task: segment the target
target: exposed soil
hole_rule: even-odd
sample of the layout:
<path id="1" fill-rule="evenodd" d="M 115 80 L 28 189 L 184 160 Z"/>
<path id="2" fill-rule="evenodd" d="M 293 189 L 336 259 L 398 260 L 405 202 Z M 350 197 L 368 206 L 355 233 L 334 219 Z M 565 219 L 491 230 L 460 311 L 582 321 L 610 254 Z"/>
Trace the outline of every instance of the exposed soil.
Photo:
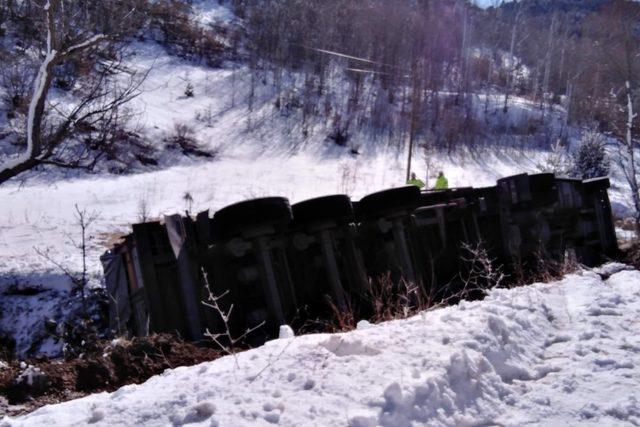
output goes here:
<path id="1" fill-rule="evenodd" d="M 636 241 L 630 243 L 623 248 L 623 252 L 625 253 L 625 257 L 624 262 L 631 265 L 635 268 L 640 270 L 640 241 L 636 240 Z"/>
<path id="2" fill-rule="evenodd" d="M 15 361 L 7 362 L 8 367 L 0 367 L 0 418 L 4 415 L 14 416 L 30 412 L 42 406 L 78 398 L 93 393 L 105 391 L 113 391 L 125 385 L 142 383 L 152 376 L 157 375 L 168 369 L 180 366 L 189 366 L 219 358 L 221 354 L 218 350 L 194 345 L 169 334 L 162 334 L 144 338 L 134 338 L 130 340 L 118 340 L 114 342 L 104 342 L 99 352 L 70 360 L 51 360 L 42 358 L 21 362 Z M 37 371 L 38 381 L 20 381 L 20 376 L 28 365 Z"/>
<path id="3" fill-rule="evenodd" d="M 632 218 L 626 218 L 624 219 L 619 219 L 615 220 L 615 226 L 628 231 L 634 231 L 635 229 L 635 220 Z"/>

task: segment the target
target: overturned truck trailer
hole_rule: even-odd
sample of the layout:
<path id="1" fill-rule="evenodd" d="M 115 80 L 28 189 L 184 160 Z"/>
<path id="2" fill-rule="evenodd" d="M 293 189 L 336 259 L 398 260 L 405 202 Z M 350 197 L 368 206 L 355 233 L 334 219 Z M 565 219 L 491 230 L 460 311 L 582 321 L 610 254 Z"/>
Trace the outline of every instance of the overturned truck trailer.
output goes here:
<path id="1" fill-rule="evenodd" d="M 390 189 L 353 201 L 346 195 L 327 196 L 290 205 L 286 198 L 273 197 L 250 200 L 225 207 L 211 217 L 206 210 L 195 217 L 176 215 L 165 217 L 165 221 L 135 224 L 131 233 L 102 257 L 110 303 L 110 327 L 118 333 L 140 336 L 158 332 L 172 332 L 197 342 L 209 331 L 215 334 L 228 330 L 227 336 L 239 337 L 251 330 L 244 343 L 255 346 L 276 335 L 279 326 L 326 320 L 346 310 L 364 318 L 372 312 L 371 283 L 384 276 L 391 283 L 409 283 L 432 300 L 447 300 L 463 286 L 461 271 L 465 270 L 465 249 L 482 245 L 495 264 L 507 269 L 534 264 L 542 259 L 561 263 L 568 252 L 574 253 L 577 261 L 590 267 L 619 255 L 608 194 L 608 178 L 585 180 L 558 178 L 551 174 L 520 175 L 503 178 L 493 187 L 422 191 L 412 186 Z M 214 297 L 215 304 L 202 304 Z"/>

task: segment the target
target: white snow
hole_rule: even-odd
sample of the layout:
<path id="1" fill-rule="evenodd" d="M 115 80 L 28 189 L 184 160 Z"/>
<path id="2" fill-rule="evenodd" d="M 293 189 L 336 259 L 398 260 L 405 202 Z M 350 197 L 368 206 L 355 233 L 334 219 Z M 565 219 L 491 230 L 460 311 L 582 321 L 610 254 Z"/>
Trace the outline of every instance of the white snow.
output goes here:
<path id="1" fill-rule="evenodd" d="M 63 342 L 45 329 L 44 324 L 47 319 L 60 323 L 69 318 L 69 313 L 80 308 L 80 300 L 64 290 L 52 289 L 45 289 L 35 295 L 26 295 L 6 290 L 0 296 L 0 324 L 2 332 L 6 333 L 16 341 L 16 353 L 21 356 L 38 354 L 54 356 L 59 356 L 62 350 Z"/>
<path id="2" fill-rule="evenodd" d="M 351 142 L 362 154 L 355 155 L 327 140 L 328 125 L 321 121 L 310 123 L 308 139 L 303 138 L 299 118 L 273 108 L 273 87 L 258 84 L 254 111 L 249 113 L 246 103 L 249 77 L 244 67 L 211 69 L 172 57 L 154 43 L 131 44 L 135 53 L 129 68 L 141 71 L 152 68 L 139 96 L 129 106 L 138 113 L 137 121 L 149 140 L 162 144 L 162 140 L 172 133 L 176 123 L 185 123 L 192 127 L 203 146 L 218 153 L 215 159 L 205 161 L 185 157 L 179 153 L 165 154 L 161 168 L 124 176 L 102 174 L 65 177 L 61 171 L 30 176 L 28 180 L 4 183 L 0 188 L 0 293 L 11 284 L 32 285 L 68 292 L 70 282 L 59 269 L 35 251 L 48 251 L 51 258 L 73 272 L 81 271 L 82 259 L 73 241 L 79 241 L 79 229 L 74 219 L 75 205 L 100 214 L 90 230 L 88 266 L 92 285 L 100 284 L 102 275 L 99 257 L 118 236 L 129 232 L 131 224 L 140 221 L 142 204 L 151 220 L 188 209 L 183 197 L 188 192 L 193 199 L 192 212 L 209 209 L 211 213 L 227 205 L 244 199 L 273 195 L 288 197 L 292 203 L 313 197 L 338 193 L 350 194 L 355 200 L 371 192 L 404 184 L 406 151 L 404 147 L 373 140 L 365 133 L 353 135 Z M 422 178 L 429 164 L 431 185 L 438 170 L 444 170 L 451 186 L 489 186 L 501 177 L 522 172 L 536 172 L 547 154 L 536 148 L 493 147 L 476 150 L 463 149 L 449 154 L 442 152 L 432 153 L 428 159 L 419 150 L 415 153 L 413 170 Z M 38 308 L 38 318 L 27 307 L 31 302 L 10 301 L 3 297 L 0 306 L 8 314 L 0 319 L 0 329 L 17 336 L 23 350 L 29 346 L 29 333 L 39 331 L 43 318 L 57 318 L 62 309 L 51 304 Z M 513 97 L 508 120 L 515 126 L 525 122 L 536 107 L 529 101 Z M 617 210 L 630 206 L 620 175 L 613 178 L 612 201 Z M 212 18 L 226 19 L 222 9 L 202 1 L 195 6 Z M 187 81 L 194 85 L 195 97 L 183 96 Z M 490 105 L 501 105 L 501 97 L 489 97 Z M 57 98 L 62 107 L 72 101 Z M 43 351 L 55 353 L 55 349 L 48 345 Z M 480 100 L 476 108 L 483 111 L 484 101 Z"/>
<path id="3" fill-rule="evenodd" d="M 34 366 L 30 365 L 23 370 L 16 380 L 19 383 L 25 383 L 29 385 L 33 385 L 36 377 L 43 375 L 42 371 L 38 368 Z"/>
<path id="4" fill-rule="evenodd" d="M 232 11 L 228 6 L 216 1 L 200 1 L 193 4 L 193 9 L 194 18 L 203 25 L 227 25 L 233 20 L 237 19 Z"/>
<path id="5" fill-rule="evenodd" d="M 153 425 L 252 426 L 269 425 L 374 426 L 547 425 L 640 425 L 640 337 L 636 334 L 640 318 L 640 273 L 617 264 L 596 271 L 585 271 L 555 283 L 492 291 L 484 301 L 471 302 L 423 313 L 409 319 L 393 321 L 347 333 L 298 336 L 274 340 L 256 349 L 195 366 L 172 369 L 140 385 L 128 385 L 113 393 L 101 393 L 74 401 L 46 407 L 23 417 L 0 421 L 3 427 L 33 426 L 116 425 Z"/>
<path id="6" fill-rule="evenodd" d="M 4 183 L 0 188 L 0 260 L 0 284 L 18 281 L 50 284 L 50 277 L 60 272 L 36 253 L 33 248 L 50 249 L 54 259 L 73 271 L 79 271 L 81 259 L 69 236 L 77 240 L 78 229 L 74 224 L 74 205 L 100 213 L 93 227 L 89 264 L 91 274 L 100 277 L 99 255 L 108 247 L 108 240 L 115 234 L 127 233 L 131 224 L 139 221 L 140 204 L 144 203 L 154 219 L 186 209 L 183 195 L 188 191 L 193 198 L 193 211 L 208 209 L 214 211 L 239 200 L 268 195 L 283 195 L 295 202 L 311 197 L 345 192 L 356 199 L 375 191 L 404 184 L 406 153 L 405 147 L 372 140 L 367 134 L 354 134 L 351 143 L 360 149 L 361 155 L 350 154 L 348 148 L 339 147 L 326 139 L 328 131 L 326 122 L 312 123 L 307 140 L 302 137 L 299 118 L 286 116 L 273 108 L 273 88 L 259 86 L 256 90 L 256 105 L 252 114 L 247 111 L 246 95 L 249 76 L 244 68 L 213 69 L 192 64 L 170 56 L 160 47 L 151 43 L 137 43 L 130 47 L 137 52 L 129 68 L 141 71 L 151 68 L 140 97 L 133 100 L 129 108 L 137 112 L 137 123 L 151 141 L 160 141 L 172 133 L 176 123 L 189 124 L 204 147 L 219 152 L 216 159 L 205 161 L 187 158 L 178 153 L 170 154 L 162 163 L 167 168 L 124 176 L 97 174 L 72 178 L 50 174 L 30 176 L 29 180 Z M 444 170 L 451 186 L 472 186 L 494 185 L 497 178 L 517 173 L 537 171 L 546 154 L 538 149 L 495 147 L 473 151 L 464 149 L 448 154 L 443 152 L 431 153 L 428 159 L 417 149 L 413 169 L 422 179 L 429 163 L 430 184 L 438 170 Z M 514 98 L 511 103 L 509 119 L 513 125 L 523 122 L 536 107 L 526 100 Z M 616 208 L 631 206 L 620 177 L 616 175 L 611 195 Z M 194 85 L 195 97 L 184 96 L 186 81 Z M 492 98 L 490 104 L 501 104 L 500 98 Z M 479 101 L 477 108 L 481 110 L 485 102 Z M 60 104 L 72 102 L 57 98 Z M 213 2 L 201 2 L 202 7 Z"/>
<path id="7" fill-rule="evenodd" d="M 296 335 L 295 334 L 292 328 L 288 325 L 281 325 L 279 329 L 279 338 L 281 339 L 285 339 L 292 338 Z"/>
<path id="8" fill-rule="evenodd" d="M 81 259 L 70 238 L 78 240 L 78 228 L 74 223 L 74 204 L 100 214 L 92 229 L 89 256 L 89 268 L 97 284 L 101 275 L 99 256 L 109 245 L 114 235 L 127 233 L 131 223 L 139 222 L 142 203 L 153 218 L 182 211 L 187 207 L 182 197 L 188 191 L 193 198 L 192 212 L 208 209 L 212 212 L 238 200 L 269 195 L 283 195 L 295 202 L 308 198 L 336 193 L 348 193 L 356 199 L 375 191 L 404 184 L 406 149 L 396 142 L 391 146 L 364 133 L 353 135 L 350 144 L 359 147 L 360 156 L 327 140 L 328 125 L 322 121 L 311 122 L 307 139 L 302 136 L 299 117 L 290 117 L 273 107 L 273 86 L 258 84 L 254 111 L 250 114 L 246 104 L 249 76 L 243 67 L 212 69 L 169 56 L 160 46 L 150 43 L 132 43 L 130 49 L 135 52 L 128 67 L 141 72 L 151 69 L 140 96 L 128 106 L 137 113 L 137 126 L 157 145 L 174 131 L 175 124 L 188 124 L 203 146 L 218 153 L 216 159 L 205 161 L 183 157 L 180 153 L 166 154 L 161 163 L 164 168 L 125 176 L 100 174 L 66 178 L 63 171 L 31 176 L 24 182 L 17 180 L 0 185 L 0 285 L 17 282 L 43 284 L 48 287 L 62 286 L 58 269 L 36 254 L 34 249 L 49 250 L 53 258 L 72 271 L 80 271 Z M 448 154 L 443 152 L 431 153 L 428 159 L 418 149 L 414 155 L 413 170 L 423 179 L 428 163 L 431 185 L 438 170 L 443 170 L 451 186 L 475 186 L 494 185 L 497 178 L 517 173 L 536 172 L 547 154 L 536 148 L 511 148 L 502 146 L 477 150 L 464 149 Z M 512 98 L 507 125 L 519 126 L 536 113 L 536 106 L 524 99 Z M 615 172 L 611 197 L 616 209 L 626 209 L 631 205 L 620 174 Z M 209 1 L 195 3 L 196 14 L 222 20 L 229 19 L 227 8 Z M 183 96 L 187 81 L 194 86 L 195 97 Z M 501 104 L 501 97 L 489 97 L 491 107 Z M 61 109 L 73 100 L 55 98 Z M 483 114 L 484 101 L 480 99 L 475 107 Z"/>
<path id="9" fill-rule="evenodd" d="M 131 223 L 140 222 L 143 204 L 149 219 L 159 219 L 165 215 L 183 211 L 188 207 L 183 198 L 187 192 L 192 196 L 192 213 L 207 209 L 211 212 L 243 199 L 272 195 L 286 196 L 294 203 L 308 198 L 337 193 L 346 193 L 357 199 L 369 193 L 404 184 L 407 150 L 396 140 L 392 146 L 374 139 L 365 132 L 353 134 L 350 143 L 362 153 L 357 156 L 327 140 L 330 125 L 322 120 L 310 121 L 307 139 L 302 136 L 300 120 L 296 112 L 275 109 L 273 103 L 274 87 L 270 84 L 257 83 L 253 112 L 249 112 L 247 101 L 250 77 L 242 64 L 228 64 L 217 70 L 169 56 L 162 47 L 151 42 L 137 42 L 129 46 L 133 54 L 127 69 L 142 72 L 151 69 L 140 95 L 128 107 L 137 114 L 135 124 L 148 140 L 160 147 L 178 123 L 191 126 L 203 147 L 218 153 L 216 159 L 204 161 L 185 157 L 178 153 L 165 153 L 160 160 L 161 167 L 125 176 L 100 174 L 65 177 L 66 171 L 48 171 L 40 175 L 29 174 L 26 181 L 13 180 L 0 186 L 0 310 L 7 315 L 0 317 L 0 329 L 16 337 L 22 354 L 33 342 L 32 333 L 42 334 L 41 322 L 47 318 L 59 319 L 69 309 L 62 306 L 72 298 L 61 296 L 59 305 L 2 295 L 10 285 L 37 286 L 63 293 L 69 293 L 69 280 L 56 266 L 36 253 L 37 248 L 72 272 L 81 271 L 82 260 L 74 242 L 80 238 L 74 216 L 75 205 L 100 214 L 90 231 L 88 265 L 92 285 L 100 285 L 102 273 L 98 258 L 118 236 L 129 232 Z M 431 153 L 428 159 L 418 149 L 414 155 L 414 171 L 423 179 L 428 167 L 432 185 L 436 172 L 443 169 L 451 186 L 493 186 L 497 178 L 523 172 L 536 172 L 547 155 L 536 147 L 512 148 L 496 143 L 497 147 L 472 150 L 462 149 L 453 153 Z M 504 126 L 520 128 L 539 112 L 532 102 L 515 96 L 511 100 L 507 117 L 500 115 L 502 96 L 483 94 L 474 104 L 477 116 L 490 121 L 505 120 Z M 193 3 L 195 19 L 203 25 L 227 25 L 236 19 L 227 5 L 212 1 L 198 1 Z M 631 203 L 621 173 L 616 169 L 613 176 L 612 201 L 616 211 L 627 211 Z M 51 96 L 59 109 L 71 108 L 77 100 L 54 91 Z M 5 158 L 10 166 L 30 153 L 30 142 L 24 154 Z M 53 355 L 59 344 L 43 343 L 39 349 Z M 547 119 L 557 128 L 562 114 L 551 114 Z M 193 85 L 195 96 L 183 95 L 188 82 Z M 337 84 L 327 96 L 337 96 L 341 86 Z M 302 77 L 290 74 L 289 80 Z M 42 68 L 36 84 L 42 80 Z M 485 100 L 489 108 L 484 112 Z"/>

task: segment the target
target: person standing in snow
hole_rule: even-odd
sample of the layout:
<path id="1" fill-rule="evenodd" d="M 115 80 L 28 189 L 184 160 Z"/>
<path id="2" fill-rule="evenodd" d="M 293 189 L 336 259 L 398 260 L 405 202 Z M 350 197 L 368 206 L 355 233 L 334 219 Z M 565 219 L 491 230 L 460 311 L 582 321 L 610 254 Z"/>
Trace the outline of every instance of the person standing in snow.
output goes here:
<path id="1" fill-rule="evenodd" d="M 437 180 L 436 179 L 435 189 L 439 190 L 443 190 L 448 188 L 448 181 L 446 177 L 444 175 L 442 171 L 440 171 Z"/>
<path id="2" fill-rule="evenodd" d="M 421 189 L 425 187 L 425 183 L 422 180 L 418 179 L 417 180 L 416 174 L 412 172 L 408 181 L 407 179 L 407 185 L 414 185 Z"/>

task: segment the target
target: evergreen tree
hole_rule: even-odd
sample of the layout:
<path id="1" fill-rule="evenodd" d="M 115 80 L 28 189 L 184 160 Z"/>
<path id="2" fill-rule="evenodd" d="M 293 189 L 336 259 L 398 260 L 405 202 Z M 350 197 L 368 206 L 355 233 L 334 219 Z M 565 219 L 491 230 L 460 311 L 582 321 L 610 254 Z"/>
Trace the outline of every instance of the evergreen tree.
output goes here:
<path id="1" fill-rule="evenodd" d="M 605 148 L 600 136 L 596 132 L 591 132 L 583 136 L 581 144 L 578 150 L 574 153 L 571 174 L 575 177 L 582 179 L 586 179 L 605 176 L 609 175 L 610 165 L 610 161 L 606 153 Z"/>

